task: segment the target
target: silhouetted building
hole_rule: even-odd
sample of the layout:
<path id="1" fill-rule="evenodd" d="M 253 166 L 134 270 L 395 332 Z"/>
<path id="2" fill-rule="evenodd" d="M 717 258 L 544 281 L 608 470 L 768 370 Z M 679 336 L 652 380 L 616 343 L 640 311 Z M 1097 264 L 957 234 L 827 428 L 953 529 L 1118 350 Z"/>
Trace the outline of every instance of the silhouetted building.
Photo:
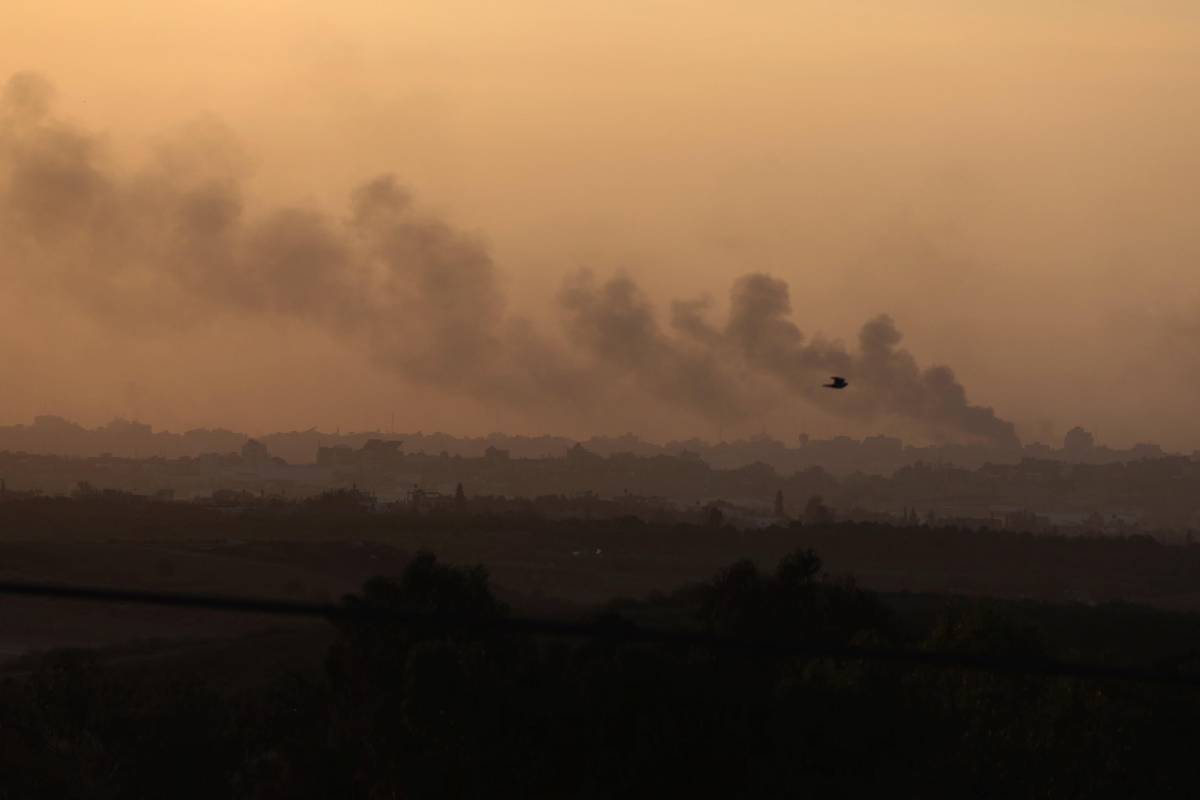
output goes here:
<path id="1" fill-rule="evenodd" d="M 270 455 L 267 447 L 256 439 L 250 438 L 243 445 L 240 452 L 242 458 L 246 463 L 254 465 L 266 463 L 270 461 Z"/>

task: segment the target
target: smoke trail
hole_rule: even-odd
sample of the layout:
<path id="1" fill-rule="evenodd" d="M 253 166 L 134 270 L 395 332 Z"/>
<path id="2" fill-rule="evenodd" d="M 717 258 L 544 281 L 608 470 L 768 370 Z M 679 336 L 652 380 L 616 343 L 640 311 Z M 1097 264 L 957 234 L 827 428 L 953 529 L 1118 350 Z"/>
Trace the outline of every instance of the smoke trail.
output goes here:
<path id="1" fill-rule="evenodd" d="M 620 274 L 598 286 L 591 273 L 582 273 L 565 283 L 559 298 L 564 315 L 568 341 L 594 361 L 632 379 L 640 386 L 675 407 L 687 408 L 711 420 L 739 419 L 752 412 L 750 398 L 742 396 L 730 370 L 723 365 L 718 349 L 702 343 L 694 344 L 668 335 L 659 326 L 651 304 L 631 278 Z"/>
<path id="2" fill-rule="evenodd" d="M 902 336 L 891 318 L 881 314 L 861 327 L 857 354 L 822 338 L 807 339 L 793 320 L 789 289 L 784 281 L 760 273 L 739 277 L 730 291 L 730 312 L 723 328 L 712 323 L 708 317 L 708 301 L 678 301 L 673 304 L 672 326 L 679 336 L 671 338 L 659 331 L 649 306 L 629 277 L 619 277 L 598 288 L 588 279 L 565 292 L 564 305 L 574 314 L 571 320 L 573 339 L 608 361 L 624 363 L 643 376 L 644 383 L 666 399 L 679 403 L 704 401 L 719 419 L 764 410 L 753 405 L 747 396 L 731 394 L 738 384 L 727 365 L 734 365 L 782 383 L 795 394 L 834 413 L 861 418 L 888 415 L 906 418 L 933 432 L 1001 446 L 1019 445 L 1013 424 L 1001 419 L 989 408 L 969 404 L 965 389 L 947 366 L 921 369 L 912 355 L 898 346 Z M 854 391 L 830 392 L 820 385 L 831 373 L 849 378 Z"/>
<path id="3" fill-rule="evenodd" d="M 0 267 L 36 290 L 70 296 L 100 320 L 131 331 L 170 331 L 185 325 L 209 325 L 228 315 L 295 319 L 366 348 L 376 362 L 411 380 L 519 406 L 601 411 L 615 394 L 632 391 L 700 418 L 731 422 L 765 412 L 786 393 L 840 414 L 861 418 L 883 415 L 901 416 L 937 434 L 1004 445 L 1017 443 L 1013 427 L 988 408 L 969 404 L 965 390 L 946 366 L 923 369 L 899 344 L 902 336 L 891 319 L 882 315 L 861 327 L 856 353 L 821 338 L 807 339 L 794 321 L 788 284 L 765 274 L 749 274 L 734 282 L 725 323 L 714 323 L 709 301 L 675 301 L 666 327 L 633 279 L 622 274 L 601 282 L 588 272 L 570 277 L 558 295 L 562 337 L 548 336 L 507 310 L 491 255 L 481 241 L 419 211 L 410 193 L 391 176 L 379 176 L 354 189 L 341 219 L 303 206 L 250 214 L 244 201 L 247 160 L 223 125 L 210 120 L 191 125 L 158 151 L 149 166 L 128 176 L 107 161 L 101 139 L 52 115 L 51 85 L 37 76 L 22 73 L 9 80 L 0 105 L 0 230 L 10 248 Z M 832 393 L 818 387 L 830 373 L 849 377 L 853 391 Z"/>

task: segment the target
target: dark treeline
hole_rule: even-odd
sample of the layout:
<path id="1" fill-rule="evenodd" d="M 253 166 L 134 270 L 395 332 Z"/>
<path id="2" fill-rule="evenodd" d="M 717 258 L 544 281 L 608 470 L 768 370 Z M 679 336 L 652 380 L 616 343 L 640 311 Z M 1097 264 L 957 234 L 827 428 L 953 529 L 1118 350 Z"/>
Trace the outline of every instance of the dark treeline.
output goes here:
<path id="1" fill-rule="evenodd" d="M 833 572 L 855 574 L 870 588 L 890 591 L 935 592 L 1086 603 L 1127 601 L 1167 608 L 1200 610 L 1200 544 L 1166 544 L 1144 535 L 1084 537 L 1045 533 L 857 522 L 786 520 L 752 530 L 735 527 L 712 509 L 697 512 L 692 519 L 645 520 L 636 516 L 546 514 L 535 500 L 495 502 L 493 510 L 473 510 L 472 505 L 374 510 L 361 492 L 332 492 L 300 502 L 254 497 L 254 504 L 231 506 L 160 502 L 120 494 L 72 498 L 26 497 L 0 503 L 0 542 L 67 552 L 73 543 L 144 544 L 242 551 L 255 560 L 292 558 L 302 544 L 378 545 L 407 553 L 429 547 L 456 564 L 484 561 L 507 589 L 592 603 L 616 595 L 637 596 L 709 574 L 735 557 L 748 557 L 765 566 L 799 547 L 817 549 Z M 116 561 L 107 567 L 115 576 L 127 573 Z"/>
<path id="2" fill-rule="evenodd" d="M 374 578 L 345 603 L 420 613 L 428 622 L 416 626 L 342 621 L 322 667 L 237 681 L 229 658 L 213 670 L 193 658 L 108 663 L 102 654 L 68 650 L 28 659 L 0 685 L 0 787 L 13 797 L 538 797 L 688 796 L 723 797 L 865 796 L 1078 797 L 1188 796 L 1200 783 L 1189 724 L 1200 709 L 1200 692 L 1185 687 L 1038 676 L 1036 666 L 1062 649 L 1034 626 L 987 604 L 951 604 L 927 619 L 903 618 L 878 596 L 823 573 L 818 556 L 802 549 L 765 568 L 743 560 L 665 596 L 609 606 L 599 617 L 615 630 L 651 619 L 716 634 L 775 641 L 886 646 L 986 656 L 1030 664 L 1034 674 L 1006 675 L 939 667 L 787 657 L 610 639 L 566 640 L 514 635 L 462 623 L 507 616 L 482 567 L 450 567 L 422 553 L 396 578 Z"/>

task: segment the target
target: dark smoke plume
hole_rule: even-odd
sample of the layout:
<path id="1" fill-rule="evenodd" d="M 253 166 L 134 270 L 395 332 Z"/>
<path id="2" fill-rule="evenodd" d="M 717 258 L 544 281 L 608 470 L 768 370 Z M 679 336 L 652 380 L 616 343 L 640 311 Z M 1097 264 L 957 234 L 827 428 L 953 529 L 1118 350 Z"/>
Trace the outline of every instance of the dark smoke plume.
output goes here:
<path id="1" fill-rule="evenodd" d="M 552 338 L 507 310 L 492 258 L 481 241 L 419 211 L 410 193 L 391 176 L 376 177 L 354 190 L 343 218 L 298 206 L 251 214 L 244 199 L 247 161 L 226 129 L 212 120 L 196 123 L 160 149 L 149 166 L 130 175 L 110 164 L 101 139 L 52 115 L 51 85 L 34 74 L 10 78 L 0 105 L 0 231 L 7 246 L 1 265 L 9 278 L 35 290 L 68 295 L 98 318 L 129 331 L 168 331 L 182 326 L 211 324 L 226 316 L 282 317 L 312 325 L 366 349 L 376 362 L 412 381 L 528 408 L 568 407 L 583 413 L 601 413 L 614 394 L 635 392 L 708 420 L 734 422 L 763 413 L 783 398 L 797 397 L 838 414 L 862 418 L 890 415 L 910 420 L 933 434 L 1009 446 L 1018 443 L 1012 426 L 985 407 L 968 404 L 965 390 L 946 366 L 923 369 L 899 344 L 902 336 L 889 316 L 880 316 L 861 327 L 856 352 L 820 338 L 807 339 L 793 320 L 788 284 L 764 274 L 748 274 L 734 283 L 725 322 L 713 322 L 710 301 L 676 301 L 666 327 L 633 279 L 623 274 L 601 282 L 587 272 L 567 280 L 558 296 L 564 335 Z M 852 390 L 832 394 L 819 386 L 830 373 L 848 377 Z"/>

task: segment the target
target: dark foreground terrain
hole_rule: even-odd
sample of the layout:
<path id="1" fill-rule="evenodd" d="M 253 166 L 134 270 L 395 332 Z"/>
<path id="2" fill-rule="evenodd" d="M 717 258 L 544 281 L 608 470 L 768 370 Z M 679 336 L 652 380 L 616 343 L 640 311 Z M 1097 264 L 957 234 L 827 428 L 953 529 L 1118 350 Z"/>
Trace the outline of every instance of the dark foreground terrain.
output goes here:
<path id="1" fill-rule="evenodd" d="M 861 525 L 790 526 L 748 531 L 713 525 L 650 525 L 634 519 L 554 521 L 518 515 L 382 514 L 313 503 L 237 515 L 172 503 L 136 507 L 118 502 L 36 499 L 0 504 L 0 579 L 259 597 L 416 613 L 421 623 L 285 617 L 19 597 L 0 597 L 0 639 L 7 657 L 0 686 L 0 797 L 391 797 L 842 796 L 1070 797 L 1191 796 L 1200 783 L 1196 733 L 1200 643 L 1200 549 L 1137 539 L 1074 540 L 1013 534 Z M 799 655 L 778 646 L 965 657 L 972 667 L 873 658 Z M 504 619 L 530 617 L 584 621 L 595 636 L 549 636 L 499 627 Z M 1150 670 L 1158 681 L 1063 675 L 1051 667 L 1063 663 Z M 641 640 L 630 631 L 692 631 L 742 643 L 737 647 Z"/>

